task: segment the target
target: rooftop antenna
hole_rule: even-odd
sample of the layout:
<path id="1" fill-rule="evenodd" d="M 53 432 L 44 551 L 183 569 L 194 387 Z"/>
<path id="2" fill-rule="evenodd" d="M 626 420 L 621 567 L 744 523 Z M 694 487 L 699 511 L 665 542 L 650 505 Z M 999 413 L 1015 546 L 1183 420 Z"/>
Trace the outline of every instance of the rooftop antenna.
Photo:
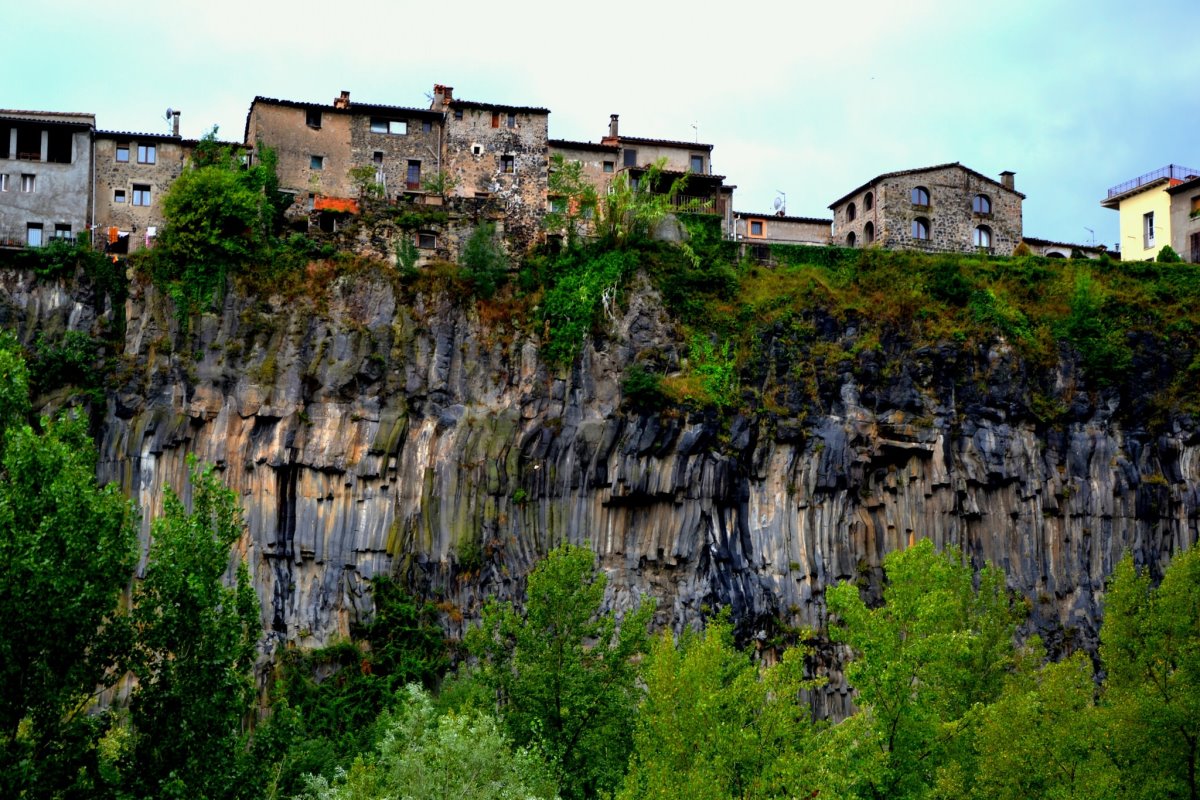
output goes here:
<path id="1" fill-rule="evenodd" d="M 691 124 L 691 126 L 695 132 L 695 139 L 696 143 L 699 143 L 699 123 L 700 122 L 696 121 Z"/>
<path id="2" fill-rule="evenodd" d="M 1095 233 L 1093 229 L 1087 226 L 1083 226 L 1085 230 L 1087 230 L 1091 235 L 1091 245 L 1095 247 Z"/>

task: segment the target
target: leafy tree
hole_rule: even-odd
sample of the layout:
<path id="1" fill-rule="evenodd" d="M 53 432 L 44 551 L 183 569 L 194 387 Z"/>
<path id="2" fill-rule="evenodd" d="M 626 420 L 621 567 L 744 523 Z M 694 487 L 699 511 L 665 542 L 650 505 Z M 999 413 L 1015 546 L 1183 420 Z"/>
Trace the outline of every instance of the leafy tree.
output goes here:
<path id="1" fill-rule="evenodd" d="M 804 649 L 793 648 L 786 651 L 780 663 L 761 671 L 746 654 L 735 648 L 728 618 L 711 621 L 703 634 L 685 631 L 677 646 L 669 630 L 655 639 L 643 677 L 648 692 L 639 710 L 629 771 L 618 799 L 690 797 L 695 800 L 735 798 L 806 797 L 812 788 L 803 775 L 806 748 L 812 743 L 813 729 L 808 708 L 800 702 L 800 690 L 814 686 L 804 679 Z"/>
<path id="2" fill-rule="evenodd" d="M 1179 263 L 1183 262 L 1182 257 L 1169 245 L 1164 245 L 1156 257 L 1156 261 L 1160 263 Z"/>
<path id="3" fill-rule="evenodd" d="M 401 796 L 408 800 L 441 800 L 446 797 L 467 800 L 522 800 L 555 797 L 554 786 L 546 768 L 532 751 L 512 748 L 493 716 L 477 712 L 438 714 L 427 692 L 411 684 L 398 710 L 385 716 L 381 724 L 383 734 L 376 753 L 356 759 L 349 771 L 341 771 L 332 782 L 321 776 L 310 777 L 303 800 L 384 800 Z"/>
<path id="4" fill-rule="evenodd" d="M 618 173 L 611 182 L 608 193 L 599 199 L 600 220 L 598 228 L 603 239 L 611 246 L 625 247 L 648 238 L 662 220 L 676 210 L 688 210 L 687 205 L 677 209 L 677 201 L 687 184 L 688 174 L 674 179 L 667 184 L 663 173 L 666 161 L 664 157 L 651 165 L 634 181 L 627 170 Z"/>
<path id="5" fill-rule="evenodd" d="M 1063 662 L 1048 664 L 1037 671 L 1013 681 L 1000 698 L 984 710 L 976 739 L 979 767 L 969 795 L 980 800 L 1022 800 L 1026 798 L 1046 798 L 1050 800 L 1102 800 L 1117 797 L 1114 770 L 1105 752 L 1105 721 L 1095 703 L 1096 689 L 1091 662 L 1084 653 L 1076 653 Z"/>
<path id="6" fill-rule="evenodd" d="M 1105 616 L 1101 634 L 1101 654 L 1107 674 L 1104 701 L 1113 737 L 1113 755 L 1122 775 L 1121 796 L 1128 798 L 1188 797 L 1194 800 L 1200 795 L 1200 646 L 1200 548 L 1194 546 L 1174 557 L 1158 587 L 1153 589 L 1148 573 L 1137 571 L 1128 555 L 1117 565 L 1105 601 Z"/>
<path id="7" fill-rule="evenodd" d="M 881 607 L 868 609 L 855 585 L 844 581 L 828 592 L 829 609 L 839 620 L 829 629 L 832 639 L 850 645 L 856 657 L 846 668 L 847 678 L 856 691 L 861 711 L 831 736 L 830 756 L 842 762 L 842 772 L 851 777 L 854 796 L 898 798 L 922 797 L 941 779 L 938 767 L 966 758 L 975 705 L 995 701 L 1016 661 L 1013 639 L 1019 615 L 1009 601 L 1002 572 L 989 566 L 980 571 L 976 590 L 972 570 L 954 553 L 937 553 L 929 540 L 922 540 L 910 549 L 889 554 L 884 563 L 887 579 Z"/>
<path id="8" fill-rule="evenodd" d="M 508 259 L 497 238 L 494 223 L 483 223 L 476 227 L 464 246 L 461 257 L 464 276 L 472 281 L 478 294 L 486 299 L 492 297 L 505 278 L 508 268 Z"/>
<path id="9" fill-rule="evenodd" d="M 190 514 L 175 494 L 167 489 L 164 514 L 153 522 L 153 540 L 144 578 L 134 589 L 132 619 L 138 634 L 131 668 L 138 682 L 130 702 L 130 720 L 133 730 L 131 784 L 139 796 L 228 798 L 244 796 L 249 790 L 245 777 L 239 774 L 245 742 L 242 729 L 254 699 L 252 671 L 260 628 L 259 607 L 244 560 L 238 567 L 233 587 L 224 580 L 230 566 L 230 548 L 242 535 L 243 524 L 234 493 L 223 485 L 210 467 L 200 468 L 191 459 L 192 509 Z"/>
<path id="10" fill-rule="evenodd" d="M 360 198 L 381 198 L 384 193 L 384 186 L 377 179 L 379 175 L 378 168 L 372 164 L 365 164 L 349 169 L 348 177 L 356 189 Z"/>
<path id="11" fill-rule="evenodd" d="M 0 422 L 3 426 L 0 484 L 0 612 L 0 758 L 0 795 L 7 797 L 48 797 L 72 790 L 86 792 L 98 782 L 95 744 L 108 722 L 108 716 L 89 715 L 97 686 L 110 676 L 112 623 L 134 562 L 136 533 L 130 506 L 115 487 L 98 488 L 95 482 L 96 453 L 83 419 L 67 417 L 55 421 L 43 420 L 40 434 L 26 423 L 28 377 L 16 340 L 6 333 L 0 336 Z"/>
<path id="12" fill-rule="evenodd" d="M 567 161 L 560 152 L 551 156 L 548 180 L 549 195 L 554 203 L 544 219 L 547 228 L 553 231 L 562 231 L 566 233 L 568 247 L 574 247 L 585 222 L 593 218 L 598 204 L 598 197 L 595 187 L 584 177 L 582 163 L 578 161 Z"/>
<path id="13" fill-rule="evenodd" d="M 638 697 L 633 657 L 645 649 L 647 625 L 653 613 L 654 604 L 646 602 L 624 619 L 619 631 L 614 613 L 600 614 L 607 576 L 594 570 L 594 554 L 586 548 L 564 544 L 551 552 L 529 577 L 526 610 L 523 616 L 509 603 L 490 602 L 484 607 L 482 625 L 471 632 L 467 644 L 484 665 L 483 678 L 495 690 L 505 724 L 516 744 L 540 748 L 553 768 L 555 780 L 566 799 L 589 797 L 616 787 L 621 778 L 630 749 L 634 715 Z"/>

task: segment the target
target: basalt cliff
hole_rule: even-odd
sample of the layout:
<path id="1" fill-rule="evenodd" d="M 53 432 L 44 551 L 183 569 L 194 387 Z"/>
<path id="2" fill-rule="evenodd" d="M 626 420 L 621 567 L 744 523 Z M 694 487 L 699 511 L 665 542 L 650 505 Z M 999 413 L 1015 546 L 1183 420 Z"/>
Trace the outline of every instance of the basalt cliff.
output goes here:
<path id="1" fill-rule="evenodd" d="M 65 330 L 120 331 L 104 399 L 93 408 L 102 481 L 116 481 L 143 510 L 143 544 L 167 486 L 186 491 L 187 455 L 217 465 L 241 499 L 248 528 L 240 549 L 257 579 L 267 648 L 325 644 L 371 613 L 369 578 L 387 573 L 437 603 L 450 636 L 460 636 L 488 596 L 520 598 L 526 573 L 547 550 L 563 540 L 591 546 L 609 577 L 607 603 L 618 612 L 652 596 L 659 624 L 681 627 L 728 606 L 743 636 L 767 648 L 787 627 L 823 627 L 825 587 L 844 579 L 878 593 L 883 555 L 925 537 L 1001 567 L 1031 610 L 1025 630 L 1043 635 L 1052 652 L 1096 647 L 1105 578 L 1125 551 L 1158 573 L 1175 552 L 1196 542 L 1200 505 L 1200 432 L 1186 414 L 1151 415 L 1148 409 L 1167 360 L 1144 348 L 1121 387 L 1087 386 L 1069 350 L 1036 378 L 1001 336 L 978 342 L 913 345 L 897 335 L 859 348 L 859 319 L 812 310 L 804 319 L 810 348 L 790 346 L 788 328 L 768 326 L 739 376 L 746 400 L 738 411 L 677 407 L 639 409 L 622 397 L 622 376 L 649 352 L 664 372 L 686 368 L 687 349 L 654 287 L 639 275 L 588 339 L 571 367 L 552 367 L 541 358 L 537 327 L 436 283 L 404 285 L 381 266 L 330 278 L 320 303 L 232 290 L 183 329 L 169 301 L 149 282 L 133 277 L 126 300 L 113 304 L 80 279 L 49 281 L 11 269 L 1 273 L 0 321 L 27 342 Z M 843 708 L 845 686 L 833 680 L 817 705 Z M 1037 397 L 1050 396 L 1059 410 L 1049 422 L 1033 412 Z"/>

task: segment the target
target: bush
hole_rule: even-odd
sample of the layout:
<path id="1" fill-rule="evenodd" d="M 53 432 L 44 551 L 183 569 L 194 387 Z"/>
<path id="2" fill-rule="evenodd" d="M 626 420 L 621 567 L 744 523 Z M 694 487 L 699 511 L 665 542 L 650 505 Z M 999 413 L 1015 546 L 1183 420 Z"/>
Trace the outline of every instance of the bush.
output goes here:
<path id="1" fill-rule="evenodd" d="M 1169 245 L 1165 245 L 1160 251 L 1157 256 L 1156 261 L 1160 263 L 1179 263 L 1183 262 L 1182 257 Z"/>
<path id="2" fill-rule="evenodd" d="M 477 295 L 486 299 L 491 298 L 505 279 L 508 267 L 508 259 L 496 237 L 494 223 L 483 223 L 474 230 L 464 246 L 461 261 L 464 276 L 473 282 Z"/>

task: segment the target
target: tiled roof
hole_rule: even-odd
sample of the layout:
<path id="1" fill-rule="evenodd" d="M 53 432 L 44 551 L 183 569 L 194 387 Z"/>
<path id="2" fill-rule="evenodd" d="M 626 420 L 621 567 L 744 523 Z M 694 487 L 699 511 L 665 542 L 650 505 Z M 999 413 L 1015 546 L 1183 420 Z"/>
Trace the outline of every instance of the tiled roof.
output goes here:
<path id="1" fill-rule="evenodd" d="M 550 113 L 549 109 L 541 107 L 529 107 L 455 99 L 449 101 L 450 108 L 457 108 L 483 110 L 490 110 L 541 115 Z"/>
<path id="2" fill-rule="evenodd" d="M 801 223 L 832 225 L 833 219 L 828 219 L 802 217 L 779 215 L 774 212 L 765 213 L 738 211 L 734 211 L 734 215 L 749 219 L 778 220 Z"/>
<path id="3" fill-rule="evenodd" d="M 553 148 L 555 147 L 565 149 L 590 150 L 600 152 L 616 153 L 619 149 L 616 145 L 612 145 L 600 143 L 586 142 L 555 139 L 548 139 L 548 145 Z"/>
<path id="4" fill-rule="evenodd" d="M 1027 197 L 1022 193 L 1008 188 L 996 180 L 976 171 L 964 166 L 959 162 L 950 162 L 926 167 L 894 171 L 881 174 L 850 191 L 829 205 L 829 209 L 834 209 L 845 201 L 867 188 L 881 181 L 892 178 L 935 171 L 950 168 L 958 168 L 982 180 L 992 184 L 1006 191 L 1010 191 L 1023 199 Z"/>
<path id="5" fill-rule="evenodd" d="M 690 142 L 660 139 L 640 137 L 631 137 L 622 135 L 617 138 L 622 143 L 660 145 L 664 145 L 681 148 L 694 150 L 699 149 L 711 151 L 714 145 L 695 142 Z"/>

